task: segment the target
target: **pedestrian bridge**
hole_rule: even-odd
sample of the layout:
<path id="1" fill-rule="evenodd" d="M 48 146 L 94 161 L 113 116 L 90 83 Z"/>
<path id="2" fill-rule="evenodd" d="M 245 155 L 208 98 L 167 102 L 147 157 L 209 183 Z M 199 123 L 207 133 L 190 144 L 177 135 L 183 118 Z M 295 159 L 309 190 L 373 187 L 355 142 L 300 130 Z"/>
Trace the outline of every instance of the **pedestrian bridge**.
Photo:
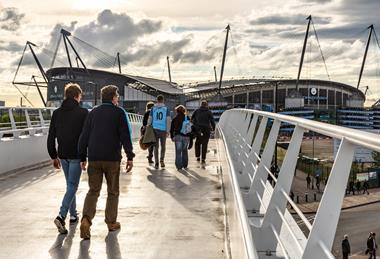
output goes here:
<path id="1" fill-rule="evenodd" d="M 132 174 L 121 173 L 119 211 L 118 219 L 122 226 L 120 231 L 109 233 L 103 220 L 106 192 L 105 184 L 99 199 L 97 214 L 93 223 L 91 240 L 80 241 L 78 226 L 71 226 L 68 235 L 58 235 L 53 222 L 65 190 L 64 175 L 50 166 L 46 150 L 46 134 L 52 109 L 31 109 L 5 108 L 1 111 L 10 121 L 1 123 L 0 138 L 0 221 L 1 243 L 0 252 L 3 258 L 302 258 L 307 259 L 334 258 L 331 251 L 355 147 L 360 146 L 380 152 L 380 139 L 374 134 L 289 116 L 253 110 L 236 109 L 227 111 L 223 114 L 217 128 L 215 140 L 211 140 L 206 165 L 196 163 L 191 149 L 189 169 L 180 173 L 174 169 L 174 145 L 169 140 L 165 169 L 155 170 L 147 164 L 146 153 L 135 144 L 136 157 Z M 314 221 L 310 223 L 289 197 L 290 189 L 303 136 L 306 131 L 312 131 L 342 140 Z M 274 177 L 269 170 L 273 156 L 277 137 L 282 123 L 292 124 L 295 128 L 274 188 L 266 179 Z M 87 189 L 87 172 L 83 172 L 76 202 L 80 212 Z M 133 137 L 137 139 L 142 118 L 138 115 L 128 114 L 133 128 Z M 292 216 L 289 211 L 291 205 L 297 216 Z"/>

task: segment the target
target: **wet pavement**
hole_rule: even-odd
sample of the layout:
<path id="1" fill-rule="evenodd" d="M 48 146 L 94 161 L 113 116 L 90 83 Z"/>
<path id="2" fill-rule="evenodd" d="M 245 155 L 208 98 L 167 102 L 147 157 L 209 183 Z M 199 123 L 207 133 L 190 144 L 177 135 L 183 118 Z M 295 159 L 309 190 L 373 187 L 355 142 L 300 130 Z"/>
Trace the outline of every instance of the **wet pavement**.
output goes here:
<path id="1" fill-rule="evenodd" d="M 104 213 L 106 197 L 106 186 L 104 182 L 98 203 L 97 212 L 92 227 L 92 240 L 81 241 L 79 234 L 79 225 L 70 226 L 68 235 L 59 235 L 53 222 L 57 214 L 65 189 L 65 180 L 62 172 L 56 171 L 51 166 L 29 171 L 0 177 L 0 234 L 0 258 L 143 258 L 223 258 L 225 244 L 223 198 L 220 181 L 217 171 L 217 156 L 214 152 L 214 142 L 210 143 L 210 151 L 205 167 L 195 161 L 193 149 L 189 153 L 190 161 L 188 170 L 179 172 L 174 167 L 174 144 L 168 139 L 167 146 L 166 168 L 157 170 L 147 164 L 146 153 L 135 146 L 136 157 L 132 174 L 127 174 L 122 170 L 120 178 L 120 195 L 118 220 L 121 224 L 121 230 L 109 233 L 104 222 Z M 83 173 L 77 195 L 77 209 L 81 212 L 85 195 L 88 189 L 87 180 L 87 173 Z"/>

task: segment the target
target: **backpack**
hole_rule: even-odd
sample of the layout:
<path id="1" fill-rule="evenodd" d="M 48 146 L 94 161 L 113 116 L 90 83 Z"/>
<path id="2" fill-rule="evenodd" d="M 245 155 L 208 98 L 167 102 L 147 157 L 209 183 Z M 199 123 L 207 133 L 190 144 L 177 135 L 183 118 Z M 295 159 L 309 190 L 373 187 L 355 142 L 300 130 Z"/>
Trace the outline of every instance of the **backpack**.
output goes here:
<path id="1" fill-rule="evenodd" d="M 183 122 L 182 121 L 182 126 L 180 132 L 181 134 L 186 135 L 190 133 L 191 133 L 192 129 L 192 124 L 186 115 L 185 118 Z"/>

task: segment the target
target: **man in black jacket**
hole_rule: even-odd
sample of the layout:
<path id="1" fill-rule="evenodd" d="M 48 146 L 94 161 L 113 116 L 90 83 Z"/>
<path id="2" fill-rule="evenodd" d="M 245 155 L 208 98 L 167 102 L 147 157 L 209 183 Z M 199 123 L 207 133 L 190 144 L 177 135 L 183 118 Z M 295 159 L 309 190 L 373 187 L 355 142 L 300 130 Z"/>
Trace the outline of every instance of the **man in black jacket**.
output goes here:
<path id="1" fill-rule="evenodd" d="M 198 135 L 196 139 L 195 146 L 195 156 L 199 162 L 201 158 L 203 163 L 205 163 L 206 156 L 208 143 L 210 138 L 211 130 L 214 131 L 215 129 L 215 121 L 212 112 L 209 110 L 207 101 L 203 100 L 199 109 L 195 110 L 191 118 L 192 122 L 198 131 Z"/>
<path id="2" fill-rule="evenodd" d="M 119 96 L 117 87 L 112 85 L 101 88 L 102 104 L 94 108 L 89 114 L 79 141 L 79 153 L 84 157 L 88 151 L 88 176 L 89 190 L 85 199 L 83 210 L 83 217 L 81 222 L 80 233 L 81 238 L 90 239 L 90 227 L 96 211 L 96 205 L 101 188 L 104 174 L 106 179 L 108 196 L 105 212 L 105 221 L 108 227 L 109 231 L 120 229 L 120 223 L 116 221 L 117 217 L 119 194 L 119 186 L 120 164 L 122 158 L 121 151 L 122 145 L 127 156 L 127 162 L 126 171 L 130 172 L 133 166 L 133 158 L 134 156 L 131 135 L 131 128 L 128 119 L 127 114 L 123 109 L 118 107 Z"/>
<path id="3" fill-rule="evenodd" d="M 147 124 L 148 126 L 148 121 L 151 109 L 153 108 L 154 104 L 155 103 L 151 101 L 146 104 L 146 111 L 143 117 L 142 135 L 144 135 Z M 148 157 L 147 155 L 148 162 L 149 164 L 153 164 L 153 157 L 154 145 L 151 145 L 148 149 Z"/>
<path id="4" fill-rule="evenodd" d="M 349 254 L 351 253 L 349 240 L 348 239 L 348 235 L 344 235 L 344 239 L 342 241 L 342 249 L 343 259 L 348 259 Z"/>
<path id="5" fill-rule="evenodd" d="M 83 125 L 88 113 L 86 109 L 80 107 L 79 104 L 82 95 L 82 91 L 79 85 L 70 83 L 65 86 L 65 99 L 62 104 L 61 107 L 54 111 L 51 119 L 47 143 L 48 152 L 53 162 L 54 168 L 59 169 L 62 167 L 66 180 L 66 191 L 60 209 L 59 214 L 54 221 L 60 233 L 66 234 L 67 230 L 65 226 L 65 221 L 68 211 L 70 211 L 70 223 L 74 223 L 78 222 L 78 218 L 76 208 L 76 192 L 78 187 L 81 174 L 81 167 L 80 162 L 85 163 L 85 157 L 80 157 L 77 150 L 79 137 L 82 131 Z M 56 138 L 58 143 L 58 153 L 56 149 Z"/>

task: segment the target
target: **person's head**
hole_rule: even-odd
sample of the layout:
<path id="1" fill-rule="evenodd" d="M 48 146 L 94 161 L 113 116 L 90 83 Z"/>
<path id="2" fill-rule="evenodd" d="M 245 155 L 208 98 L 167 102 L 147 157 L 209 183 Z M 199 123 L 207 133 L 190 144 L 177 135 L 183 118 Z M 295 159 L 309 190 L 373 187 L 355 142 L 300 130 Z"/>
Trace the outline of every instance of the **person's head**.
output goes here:
<path id="1" fill-rule="evenodd" d="M 118 105 L 119 99 L 118 87 L 117 87 L 113 85 L 106 85 L 108 86 L 104 86 L 101 90 L 101 94 L 102 102 L 111 102 L 115 105 Z"/>
<path id="2" fill-rule="evenodd" d="M 154 102 L 150 101 L 146 104 L 146 109 L 147 111 L 151 109 L 154 105 Z"/>
<path id="3" fill-rule="evenodd" d="M 206 100 L 202 100 L 201 103 L 201 107 L 206 108 L 208 107 L 208 102 Z"/>
<path id="4" fill-rule="evenodd" d="M 344 239 L 348 239 L 348 235 L 346 233 L 344 236 Z"/>
<path id="5" fill-rule="evenodd" d="M 157 98 L 157 102 L 160 103 L 164 103 L 164 96 L 162 95 L 158 95 Z"/>
<path id="6" fill-rule="evenodd" d="M 175 109 L 178 114 L 185 114 L 186 112 L 186 108 L 182 105 L 178 105 Z"/>
<path id="7" fill-rule="evenodd" d="M 77 101 L 79 103 L 82 97 L 82 92 L 81 88 L 78 84 L 74 83 L 69 83 L 65 85 L 64 91 L 65 99 L 73 99 Z"/>

